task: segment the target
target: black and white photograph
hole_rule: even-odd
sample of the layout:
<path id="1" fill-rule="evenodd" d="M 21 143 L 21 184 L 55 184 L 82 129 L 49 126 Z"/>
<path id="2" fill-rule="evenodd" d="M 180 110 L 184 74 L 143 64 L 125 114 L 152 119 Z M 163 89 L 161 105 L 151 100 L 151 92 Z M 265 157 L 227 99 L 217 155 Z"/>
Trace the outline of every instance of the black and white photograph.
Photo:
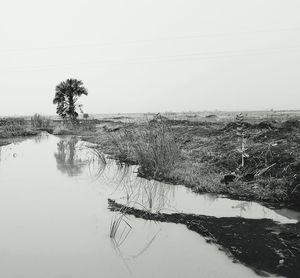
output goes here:
<path id="1" fill-rule="evenodd" d="M 0 0 L 0 278 L 250 278 L 271 277 L 300 278 L 300 0 L 294 0 L 25 0 Z"/>

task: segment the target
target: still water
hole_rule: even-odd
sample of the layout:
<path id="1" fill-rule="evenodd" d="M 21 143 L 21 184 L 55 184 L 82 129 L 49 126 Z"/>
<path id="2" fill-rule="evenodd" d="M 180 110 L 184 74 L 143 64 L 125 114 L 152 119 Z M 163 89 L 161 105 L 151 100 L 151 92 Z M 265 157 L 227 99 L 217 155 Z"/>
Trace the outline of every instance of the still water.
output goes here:
<path id="1" fill-rule="evenodd" d="M 122 220 L 115 240 L 110 239 L 111 220 L 117 215 L 107 210 L 107 199 L 111 198 L 124 203 L 153 211 L 195 213 L 216 216 L 232 216 L 252 218 L 270 218 L 283 223 L 297 221 L 299 215 L 288 211 L 282 213 L 268 209 L 256 203 L 234 201 L 209 195 L 196 195 L 184 187 L 167 185 L 138 178 L 134 175 L 135 167 L 124 168 L 109 160 L 103 163 L 87 145 L 69 137 L 61 138 L 46 134 L 15 144 L 3 146 L 0 151 L 0 278 L 55 278 L 144 277 L 229 277 L 257 277 L 254 271 L 240 264 L 235 263 L 215 246 L 206 243 L 202 237 L 181 225 L 145 221 L 130 216 L 125 219 L 129 226 Z"/>

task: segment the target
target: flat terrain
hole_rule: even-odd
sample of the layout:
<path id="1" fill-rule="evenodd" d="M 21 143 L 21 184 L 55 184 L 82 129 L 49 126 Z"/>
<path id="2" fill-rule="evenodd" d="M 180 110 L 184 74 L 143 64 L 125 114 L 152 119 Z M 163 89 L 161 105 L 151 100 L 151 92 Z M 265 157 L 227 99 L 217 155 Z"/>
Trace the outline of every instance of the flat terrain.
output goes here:
<path id="1" fill-rule="evenodd" d="M 0 145 L 8 144 L 15 138 L 19 139 L 23 136 L 32 136 L 43 130 L 59 135 L 74 134 L 87 141 L 97 143 L 100 150 L 123 163 L 139 164 L 139 175 L 148 178 L 176 184 L 182 184 L 191 188 L 197 192 L 206 192 L 226 194 L 234 198 L 261 201 L 270 205 L 299 206 L 300 194 L 300 111 L 264 111 L 260 112 L 244 112 L 244 119 L 241 124 L 235 120 L 236 112 L 169 113 L 161 114 L 133 114 L 95 115 L 86 120 L 81 120 L 76 127 L 64 126 L 58 118 L 52 117 L 46 124 L 39 127 L 34 126 L 30 118 L 18 118 L 0 122 Z M 244 136 L 246 157 L 244 166 L 241 168 L 241 136 L 239 135 L 241 128 Z"/>

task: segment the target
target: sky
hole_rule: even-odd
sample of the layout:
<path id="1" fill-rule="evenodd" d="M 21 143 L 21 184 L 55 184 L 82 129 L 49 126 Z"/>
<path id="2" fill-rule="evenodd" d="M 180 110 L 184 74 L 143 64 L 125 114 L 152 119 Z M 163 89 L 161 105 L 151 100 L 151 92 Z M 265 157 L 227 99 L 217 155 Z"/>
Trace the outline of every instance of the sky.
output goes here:
<path id="1" fill-rule="evenodd" d="M 214 110 L 239 110 L 300 109 L 300 0 L 109 0 L 0 0 L 0 116 L 7 115 L 55 114 L 55 107 L 52 103 L 56 84 L 68 78 L 81 79 L 90 94 L 81 98 L 84 111 L 90 113 L 172 112 Z"/>

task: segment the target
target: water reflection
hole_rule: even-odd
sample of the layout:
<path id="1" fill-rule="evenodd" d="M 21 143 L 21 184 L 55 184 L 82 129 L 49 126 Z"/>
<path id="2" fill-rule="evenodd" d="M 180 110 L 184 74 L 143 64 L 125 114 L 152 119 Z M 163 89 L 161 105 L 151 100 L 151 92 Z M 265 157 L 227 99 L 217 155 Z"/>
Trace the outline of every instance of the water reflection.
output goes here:
<path id="1" fill-rule="evenodd" d="M 54 155 L 56 160 L 57 168 L 63 173 L 71 177 L 75 176 L 88 177 L 90 181 L 105 185 L 110 198 L 114 199 L 120 203 L 130 206 L 156 213 L 158 212 L 171 213 L 176 212 L 191 213 L 219 217 L 241 217 L 258 219 L 265 218 L 269 218 L 282 223 L 294 223 L 298 221 L 298 217 L 293 216 L 287 217 L 288 211 L 284 214 L 265 207 L 255 202 L 250 202 L 233 200 L 212 194 L 196 194 L 186 187 L 166 184 L 152 180 L 147 180 L 136 176 L 137 166 L 133 166 L 117 163 L 113 160 L 108 159 L 97 149 L 87 143 L 80 142 L 74 137 L 68 137 L 60 140 L 57 144 L 57 151 Z"/>
<path id="2" fill-rule="evenodd" d="M 162 232 L 162 227 L 158 226 L 160 225 L 153 222 L 152 224 L 150 221 L 150 226 L 152 226 L 149 230 L 151 231 L 148 235 L 148 237 L 143 238 L 143 240 L 138 242 L 138 245 L 136 242 L 134 243 L 131 241 L 136 241 L 134 236 L 130 239 L 129 240 L 128 245 L 124 247 L 119 244 L 114 240 L 112 240 L 112 247 L 115 251 L 116 253 L 121 259 L 124 265 L 130 274 L 132 273 L 130 266 L 133 262 L 133 261 L 137 259 L 146 253 L 154 243 L 158 239 L 158 235 Z M 133 248 L 128 248 L 134 246 L 135 246 L 134 250 L 131 249 Z M 125 241 L 127 239 L 127 235 L 126 237 Z M 155 227 L 153 227 L 154 224 Z"/>
<path id="3" fill-rule="evenodd" d="M 283 208 L 281 209 L 277 209 L 276 212 L 281 215 L 290 219 L 298 219 L 296 220 L 300 221 L 300 212 L 298 211 L 294 211 L 289 209 Z"/>
<path id="4" fill-rule="evenodd" d="M 115 169 L 115 175 L 114 179 L 115 187 L 113 195 L 120 198 L 121 203 L 125 204 L 128 206 L 132 206 L 155 213 L 159 212 L 176 211 L 175 207 L 171 207 L 174 200 L 176 187 L 163 184 L 154 180 L 149 180 L 140 178 L 135 175 L 136 166 L 121 165 L 117 165 Z"/>
<path id="5" fill-rule="evenodd" d="M 50 136 L 49 133 L 45 132 L 42 132 L 37 135 L 33 137 L 33 138 L 35 142 L 36 143 L 40 143 L 44 140 L 47 140 L 49 137 Z"/>
<path id="6" fill-rule="evenodd" d="M 79 140 L 75 137 L 70 137 L 72 138 L 65 139 L 61 139 L 57 144 L 57 151 L 54 155 L 57 165 L 57 169 L 61 171 L 63 173 L 68 175 L 69 176 L 76 176 L 82 173 L 84 168 L 88 163 L 88 161 L 87 160 L 83 160 L 81 157 L 76 154 L 76 146 Z"/>
<path id="7" fill-rule="evenodd" d="M 103 165 L 94 153 L 82 143 L 73 138 L 61 138 L 51 136 L 36 139 L 32 138 L 16 145 L 11 145 L 2 149 L 2 161 L 0 169 L 0 228 L 1 232 L 0 243 L 0 277 L 49 278 L 57 277 L 88 278 L 105 277 L 142 278 L 163 277 L 200 277 L 224 277 L 228 278 L 247 277 L 256 277 L 255 273 L 242 265 L 234 263 L 214 246 L 206 244 L 205 240 L 197 234 L 187 230 L 185 226 L 168 223 L 156 223 L 129 216 L 128 222 L 133 228 L 121 245 L 117 244 L 118 249 L 110 247 L 112 242 L 109 236 L 109 229 L 113 213 L 107 209 L 107 198 L 113 198 L 140 204 L 150 210 L 154 211 L 174 207 L 187 213 L 193 211 L 204 215 L 206 207 L 208 214 L 228 215 L 219 197 L 212 203 L 209 198 L 197 195 L 183 187 L 163 184 L 138 178 L 134 173 L 137 168 L 118 165 L 112 160 Z M 121 253 L 131 270 L 129 275 L 114 250 Z M 99 166 L 104 168 L 95 180 Z M 125 238 L 120 236 L 125 226 L 122 225 L 118 238 Z M 230 207 L 234 205 L 231 201 L 226 204 Z M 14 159 L 13 153 L 18 154 Z"/>
<path id="8" fill-rule="evenodd" d="M 110 179 L 115 186 L 115 191 L 111 194 L 112 198 L 125 205 L 152 212 L 157 213 L 157 212 L 170 213 L 176 212 L 198 214 L 219 217 L 240 217 L 257 219 L 268 218 L 283 223 L 296 223 L 299 219 L 291 214 L 290 218 L 283 214 L 263 206 L 258 203 L 245 201 L 233 200 L 220 196 L 212 194 L 196 194 L 189 189 L 183 186 L 179 186 L 161 183 L 156 181 L 143 179 L 136 176 L 136 166 L 131 166 L 125 169 L 118 167 L 110 167 L 110 171 L 114 178 Z M 108 175 L 105 179 L 109 179 L 112 175 Z"/>
<path id="9" fill-rule="evenodd" d="M 243 213 L 246 212 L 247 212 L 247 210 L 251 209 L 252 202 L 251 204 L 251 202 L 243 201 L 238 204 L 234 206 L 231 207 L 240 211 L 240 217 L 242 217 Z"/>

